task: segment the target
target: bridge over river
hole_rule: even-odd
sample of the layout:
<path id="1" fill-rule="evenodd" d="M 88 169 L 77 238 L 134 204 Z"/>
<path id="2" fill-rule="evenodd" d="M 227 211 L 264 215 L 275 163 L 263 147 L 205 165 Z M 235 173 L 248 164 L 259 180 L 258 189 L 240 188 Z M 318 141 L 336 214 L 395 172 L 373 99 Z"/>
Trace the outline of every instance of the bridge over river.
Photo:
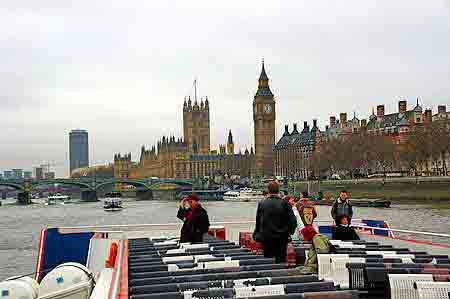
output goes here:
<path id="1" fill-rule="evenodd" d="M 109 187 L 123 186 L 132 188 L 125 188 L 122 190 L 135 192 L 138 199 L 146 200 L 154 198 L 154 192 L 178 192 L 188 190 L 192 190 L 193 182 L 189 180 L 163 179 L 156 180 L 148 179 L 135 180 L 131 179 L 119 179 L 112 178 L 108 179 L 64 179 L 38 180 L 0 180 L 0 187 L 4 186 L 8 189 L 12 189 L 18 191 L 18 202 L 23 204 L 30 203 L 32 194 L 34 189 L 45 186 L 71 186 L 80 189 L 80 197 L 82 201 L 96 201 L 99 193 Z"/>

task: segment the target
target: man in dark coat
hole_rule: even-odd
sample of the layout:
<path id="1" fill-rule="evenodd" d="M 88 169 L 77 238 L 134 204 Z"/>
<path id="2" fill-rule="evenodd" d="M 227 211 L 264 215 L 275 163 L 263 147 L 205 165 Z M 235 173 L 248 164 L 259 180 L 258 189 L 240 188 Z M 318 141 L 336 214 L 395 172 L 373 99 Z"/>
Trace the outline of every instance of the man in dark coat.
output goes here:
<path id="1" fill-rule="evenodd" d="M 339 221 L 340 217 L 345 216 L 347 216 L 348 222 L 350 225 L 353 215 L 353 210 L 352 206 L 348 200 L 348 194 L 346 190 L 342 190 L 340 193 L 339 198 L 333 203 L 331 211 L 331 215 L 332 217 L 335 221 L 336 225 L 339 225 Z"/>
<path id="2" fill-rule="evenodd" d="M 208 215 L 206 211 L 200 204 L 198 201 L 199 200 L 195 193 L 186 197 L 181 201 L 179 209 L 176 217 L 184 222 L 181 231 L 180 242 L 185 243 L 203 243 L 203 235 L 207 233 L 210 225 Z"/>
<path id="3" fill-rule="evenodd" d="M 280 197 L 279 190 L 279 186 L 277 182 L 271 182 L 268 187 L 269 194 L 266 198 L 259 202 L 256 217 L 256 224 L 254 234 L 254 239 L 262 244 L 264 252 L 264 256 L 269 258 L 274 257 L 277 263 L 285 263 L 287 254 L 287 246 L 289 238 L 295 231 L 297 224 L 296 218 L 290 205 Z"/>

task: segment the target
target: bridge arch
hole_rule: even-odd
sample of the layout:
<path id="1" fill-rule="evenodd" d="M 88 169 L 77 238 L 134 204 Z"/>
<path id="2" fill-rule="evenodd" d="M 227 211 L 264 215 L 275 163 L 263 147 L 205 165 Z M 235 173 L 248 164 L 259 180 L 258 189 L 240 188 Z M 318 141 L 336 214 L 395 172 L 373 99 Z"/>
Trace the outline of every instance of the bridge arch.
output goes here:
<path id="1" fill-rule="evenodd" d="M 54 180 L 46 180 L 38 181 L 32 185 L 35 186 L 43 185 L 48 184 L 53 184 L 68 185 L 80 187 L 80 189 L 94 190 L 92 186 L 86 183 L 82 182 L 75 181 L 73 180 L 56 179 Z"/>

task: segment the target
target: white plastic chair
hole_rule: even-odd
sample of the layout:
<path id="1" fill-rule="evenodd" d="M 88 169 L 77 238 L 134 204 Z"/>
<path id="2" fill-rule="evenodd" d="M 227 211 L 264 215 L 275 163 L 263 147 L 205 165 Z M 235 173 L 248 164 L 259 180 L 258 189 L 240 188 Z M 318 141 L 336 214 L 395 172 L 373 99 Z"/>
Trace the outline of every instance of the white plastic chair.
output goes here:
<path id="1" fill-rule="evenodd" d="M 276 296 L 280 296 L 285 295 L 285 292 L 284 285 L 267 285 L 263 286 L 255 286 L 251 287 L 235 288 L 235 298 L 246 298 L 257 297 Z"/>
<path id="2" fill-rule="evenodd" d="M 319 279 L 330 280 L 332 279 L 331 273 L 332 275 L 331 257 L 344 257 L 348 258 L 350 256 L 347 254 L 319 254 L 317 255 L 318 267 L 318 273 Z"/>
<path id="3" fill-rule="evenodd" d="M 369 255 L 382 255 L 380 256 L 389 255 L 396 255 L 396 252 L 394 251 L 366 251 L 366 254 Z"/>
<path id="4" fill-rule="evenodd" d="M 428 281 L 433 281 L 433 277 L 432 274 L 389 274 L 389 280 L 391 296 L 391 299 L 419 299 L 418 291 L 415 289 L 414 284 L 415 282 Z"/>
<path id="5" fill-rule="evenodd" d="M 417 288 L 418 294 L 420 299 L 447 299 L 449 298 L 450 288 L 450 282 L 429 282 L 420 281 L 415 283 L 415 287 Z"/>
<path id="6" fill-rule="evenodd" d="M 330 239 L 332 240 L 329 240 L 331 244 L 336 245 L 338 245 L 344 242 L 345 241 Z"/>
<path id="7" fill-rule="evenodd" d="M 332 271 L 331 276 L 333 281 L 336 285 L 340 285 L 341 289 L 345 289 L 349 288 L 350 283 L 349 272 L 346 266 L 347 263 L 365 263 L 366 259 L 358 257 L 332 257 L 331 259 Z"/>
<path id="8" fill-rule="evenodd" d="M 355 244 L 349 243 L 351 244 L 340 244 L 336 245 L 340 248 L 345 249 L 351 249 L 355 248 L 362 249 L 366 248 L 366 246 L 361 244 Z"/>
<path id="9" fill-rule="evenodd" d="M 414 259 L 415 257 L 415 255 L 409 254 L 382 254 L 383 258 L 402 259 L 403 261 L 404 257 L 406 259 Z"/>

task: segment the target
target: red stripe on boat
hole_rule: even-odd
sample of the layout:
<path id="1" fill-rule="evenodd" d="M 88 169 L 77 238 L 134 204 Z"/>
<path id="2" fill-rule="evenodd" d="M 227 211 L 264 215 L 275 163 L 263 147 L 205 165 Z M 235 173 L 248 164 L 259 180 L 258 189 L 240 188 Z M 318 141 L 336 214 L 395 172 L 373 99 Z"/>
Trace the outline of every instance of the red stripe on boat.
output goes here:
<path id="1" fill-rule="evenodd" d="M 113 290 L 116 286 L 115 285 L 115 281 L 119 267 L 118 268 L 118 263 L 115 263 L 113 270 L 113 272 L 111 282 L 111 286 L 109 290 L 108 298 L 111 299 L 112 299 L 112 296 Z M 119 242 L 120 246 L 124 246 L 122 245 L 124 244 L 120 243 Z"/>
<path id="2" fill-rule="evenodd" d="M 128 299 L 128 240 L 124 240 L 123 249 L 123 254 L 122 258 L 121 271 L 120 286 L 119 293 L 118 295 L 119 299 Z"/>
<path id="3" fill-rule="evenodd" d="M 43 264 L 44 255 L 45 245 L 46 235 L 47 229 L 42 229 L 40 233 L 38 251 L 38 255 L 36 265 L 36 269 L 35 280 L 39 281 L 41 277 L 42 268 Z"/>

